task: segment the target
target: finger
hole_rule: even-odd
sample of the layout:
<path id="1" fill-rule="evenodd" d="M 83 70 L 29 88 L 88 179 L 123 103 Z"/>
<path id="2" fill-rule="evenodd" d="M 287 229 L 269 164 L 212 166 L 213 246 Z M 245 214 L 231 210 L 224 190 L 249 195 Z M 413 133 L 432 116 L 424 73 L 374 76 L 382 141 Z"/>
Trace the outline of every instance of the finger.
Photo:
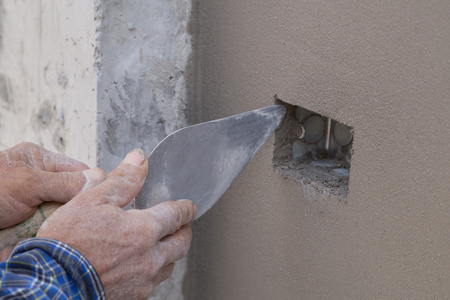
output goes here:
<path id="1" fill-rule="evenodd" d="M 107 179 L 97 187 L 90 192 L 97 196 L 91 199 L 99 204 L 106 203 L 111 203 L 120 207 L 126 206 L 139 192 L 144 184 L 148 169 L 148 161 L 144 152 L 139 149 L 135 149 L 127 154 L 123 161 L 119 165 L 116 169 L 109 173 Z"/>
<path id="2" fill-rule="evenodd" d="M 32 167 L 41 170 L 53 172 L 74 171 L 80 171 L 88 169 L 89 167 L 83 163 L 74 159 L 49 151 L 38 145 L 28 142 L 22 143 L 4 151 L 8 160 L 16 160 L 25 162 Z"/>
<path id="3" fill-rule="evenodd" d="M 79 172 L 54 172 L 38 171 L 37 175 L 39 178 L 40 198 L 44 201 L 54 201 L 63 203 L 67 202 L 83 191 L 88 190 L 96 186 L 105 180 L 107 176 L 104 170 L 100 168 L 95 168 Z"/>
<path id="4" fill-rule="evenodd" d="M 69 157 L 52 152 L 40 147 L 40 151 L 42 159 L 43 167 L 43 171 L 56 172 L 69 172 L 82 171 L 90 168 L 87 165 L 79 161 Z"/>
<path id="5" fill-rule="evenodd" d="M 184 199 L 182 200 L 174 201 L 170 201 L 161 203 L 143 211 L 143 212 L 151 214 L 153 218 L 149 218 L 156 223 L 155 224 L 158 229 L 157 234 L 158 240 L 159 240 L 168 235 L 175 233 L 179 228 L 193 220 L 196 214 L 197 210 L 196 204 L 189 200 Z"/>
<path id="6" fill-rule="evenodd" d="M 175 264 L 173 263 L 170 264 L 162 268 L 155 277 L 154 281 L 155 285 L 157 285 L 166 280 L 172 275 L 174 268 Z"/>
<path id="7" fill-rule="evenodd" d="M 167 236 L 160 241 L 155 247 L 157 252 L 161 254 L 164 259 L 164 265 L 167 265 L 187 256 L 191 242 L 192 238 L 192 230 L 188 225 L 184 225 L 178 230 L 174 234 Z"/>

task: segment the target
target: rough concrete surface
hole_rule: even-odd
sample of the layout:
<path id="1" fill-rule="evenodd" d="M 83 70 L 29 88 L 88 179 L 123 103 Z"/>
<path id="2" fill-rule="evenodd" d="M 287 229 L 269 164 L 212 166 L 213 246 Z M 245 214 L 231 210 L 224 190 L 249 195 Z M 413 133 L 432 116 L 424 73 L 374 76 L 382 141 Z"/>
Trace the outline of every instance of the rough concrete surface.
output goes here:
<path id="1" fill-rule="evenodd" d="M 190 2 L 181 0 L 164 1 L 152 0 L 142 0 L 138 1 L 124 1 L 98 2 L 96 10 L 99 23 L 97 30 L 99 42 L 97 53 L 97 68 L 99 75 L 99 99 L 98 104 L 99 118 L 98 135 L 100 140 L 99 159 L 100 165 L 109 170 L 117 165 L 127 152 L 137 147 L 144 149 L 147 154 L 168 134 L 187 125 L 184 111 L 186 107 L 186 83 L 184 74 L 191 51 L 190 36 L 186 31 L 187 24 L 190 14 Z"/>
<path id="2" fill-rule="evenodd" d="M 191 51 L 191 41 L 186 29 L 191 10 L 190 1 L 179 0 L 161 1 L 156 0 L 124 1 L 52 1 L 32 0 L 26 1 L 0 0 L 0 148 L 6 148 L 23 141 L 31 141 L 53 150 L 81 160 L 92 166 L 98 165 L 109 171 L 115 168 L 128 151 L 138 147 L 144 149 L 148 155 L 159 141 L 171 132 L 186 125 L 186 84 L 185 71 Z M 183 299 L 181 289 L 186 267 L 186 259 L 176 264 L 173 278 L 157 289 L 151 299 Z"/>
<path id="3" fill-rule="evenodd" d="M 191 10 L 190 1 L 180 0 L 163 1 L 157 0 L 130 0 L 128 1 L 96 1 L 96 12 L 98 43 L 96 51 L 96 66 L 99 78 L 98 87 L 98 164 L 108 171 L 116 167 L 129 150 L 141 147 L 148 155 L 159 142 L 168 134 L 187 125 L 185 114 L 186 104 L 186 84 L 185 71 L 191 52 L 190 35 L 186 32 Z M 150 299 L 183 299 L 181 288 L 186 269 L 186 258 L 176 263 L 173 277 L 156 288 Z"/>
<path id="4" fill-rule="evenodd" d="M 193 5 L 195 27 L 194 40 L 197 65 L 194 71 L 197 77 L 196 95 L 199 109 L 198 121 L 221 117 L 273 104 L 275 95 L 283 101 L 309 109 L 354 127 L 353 154 L 347 202 L 305 196 L 301 185 L 274 172 L 271 165 L 274 139 L 270 140 L 213 208 L 196 222 L 193 249 L 190 259 L 189 299 L 442 299 L 450 296 L 450 211 L 449 207 L 450 141 L 450 2 L 446 1 L 300 1 L 290 0 L 261 2 L 253 0 L 211 1 L 196 0 Z"/>
<path id="5" fill-rule="evenodd" d="M 94 57 L 95 33 L 93 4 L 86 2 L 76 4 L 72 1 L 1 1 L 0 17 L 1 40 L 0 45 L 0 127 L 2 147 L 9 147 L 23 141 L 32 141 L 54 151 L 68 155 L 81 160 L 92 166 L 96 163 L 96 131 L 96 77 L 93 71 Z"/>

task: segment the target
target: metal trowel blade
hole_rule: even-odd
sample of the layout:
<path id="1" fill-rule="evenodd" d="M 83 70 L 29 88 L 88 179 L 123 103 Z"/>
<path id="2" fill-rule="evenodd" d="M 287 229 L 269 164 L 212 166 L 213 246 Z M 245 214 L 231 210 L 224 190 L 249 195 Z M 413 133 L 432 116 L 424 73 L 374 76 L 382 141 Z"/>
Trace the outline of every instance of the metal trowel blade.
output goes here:
<path id="1" fill-rule="evenodd" d="M 182 199 L 189 199 L 196 203 L 198 209 L 196 218 L 200 217 L 213 206 L 275 130 L 283 119 L 286 111 L 285 107 L 281 105 L 276 105 L 233 116 L 186 127 L 171 134 L 158 144 L 149 157 L 149 172 L 142 190 L 136 198 L 136 208 L 141 209 L 147 208 L 166 201 Z"/>

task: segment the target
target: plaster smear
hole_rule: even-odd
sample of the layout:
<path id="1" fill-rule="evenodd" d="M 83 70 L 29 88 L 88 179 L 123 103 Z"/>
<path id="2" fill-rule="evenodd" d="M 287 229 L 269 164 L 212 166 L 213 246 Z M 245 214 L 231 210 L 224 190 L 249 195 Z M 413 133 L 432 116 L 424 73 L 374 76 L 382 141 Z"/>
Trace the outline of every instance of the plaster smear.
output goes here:
<path id="1" fill-rule="evenodd" d="M 95 4 L 97 28 L 96 69 L 99 79 L 98 85 L 97 130 L 99 139 L 98 148 L 98 165 L 108 172 L 116 167 L 127 153 L 134 148 L 142 148 L 148 156 L 159 142 L 170 133 L 187 125 L 185 114 L 186 104 L 186 84 L 185 71 L 191 51 L 191 36 L 186 32 L 191 9 L 191 1 L 173 0 L 168 1 L 148 0 L 124 1 L 97 1 Z M 186 259 L 176 263 L 172 278 L 158 286 L 149 299 L 183 299 L 181 288 L 186 268 Z"/>
<path id="2" fill-rule="evenodd" d="M 148 154 L 168 134 L 187 125 L 185 116 L 186 102 L 186 94 L 185 71 L 191 51 L 190 36 L 186 30 L 191 8 L 189 2 L 175 0 L 171 1 L 141 0 L 139 1 L 97 2 L 98 39 L 96 67 L 99 75 L 98 134 L 101 141 L 99 145 L 99 165 L 110 170 L 118 164 L 128 151 L 134 148 L 142 148 Z"/>

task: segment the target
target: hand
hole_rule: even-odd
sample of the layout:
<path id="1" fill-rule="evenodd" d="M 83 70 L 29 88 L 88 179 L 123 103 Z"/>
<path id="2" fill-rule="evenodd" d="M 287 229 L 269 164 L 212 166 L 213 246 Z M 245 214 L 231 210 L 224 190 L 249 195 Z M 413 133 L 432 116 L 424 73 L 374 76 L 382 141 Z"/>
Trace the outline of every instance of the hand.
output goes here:
<path id="1" fill-rule="evenodd" d="M 67 202 L 80 192 L 96 185 L 106 179 L 106 173 L 98 168 L 89 170 L 88 166 L 76 160 L 48 151 L 41 147 L 31 143 L 23 143 L 11 148 L 0 152 L 0 229 L 9 227 L 25 220 L 33 214 L 37 207 L 45 201 Z"/>
<path id="2" fill-rule="evenodd" d="M 70 245 L 84 255 L 97 271 L 104 286 L 107 299 L 145 299 L 156 285 L 168 278 L 172 273 L 175 261 L 187 255 L 192 235 L 191 229 L 188 225 L 194 218 L 197 210 L 195 204 L 188 200 L 182 200 L 162 203 L 146 210 L 122 210 L 137 194 L 143 186 L 148 170 L 148 161 L 141 149 L 129 153 L 118 167 L 108 175 L 106 180 L 91 190 L 83 192 L 58 210 L 44 222 L 37 235 L 39 237 L 55 239 Z"/>

